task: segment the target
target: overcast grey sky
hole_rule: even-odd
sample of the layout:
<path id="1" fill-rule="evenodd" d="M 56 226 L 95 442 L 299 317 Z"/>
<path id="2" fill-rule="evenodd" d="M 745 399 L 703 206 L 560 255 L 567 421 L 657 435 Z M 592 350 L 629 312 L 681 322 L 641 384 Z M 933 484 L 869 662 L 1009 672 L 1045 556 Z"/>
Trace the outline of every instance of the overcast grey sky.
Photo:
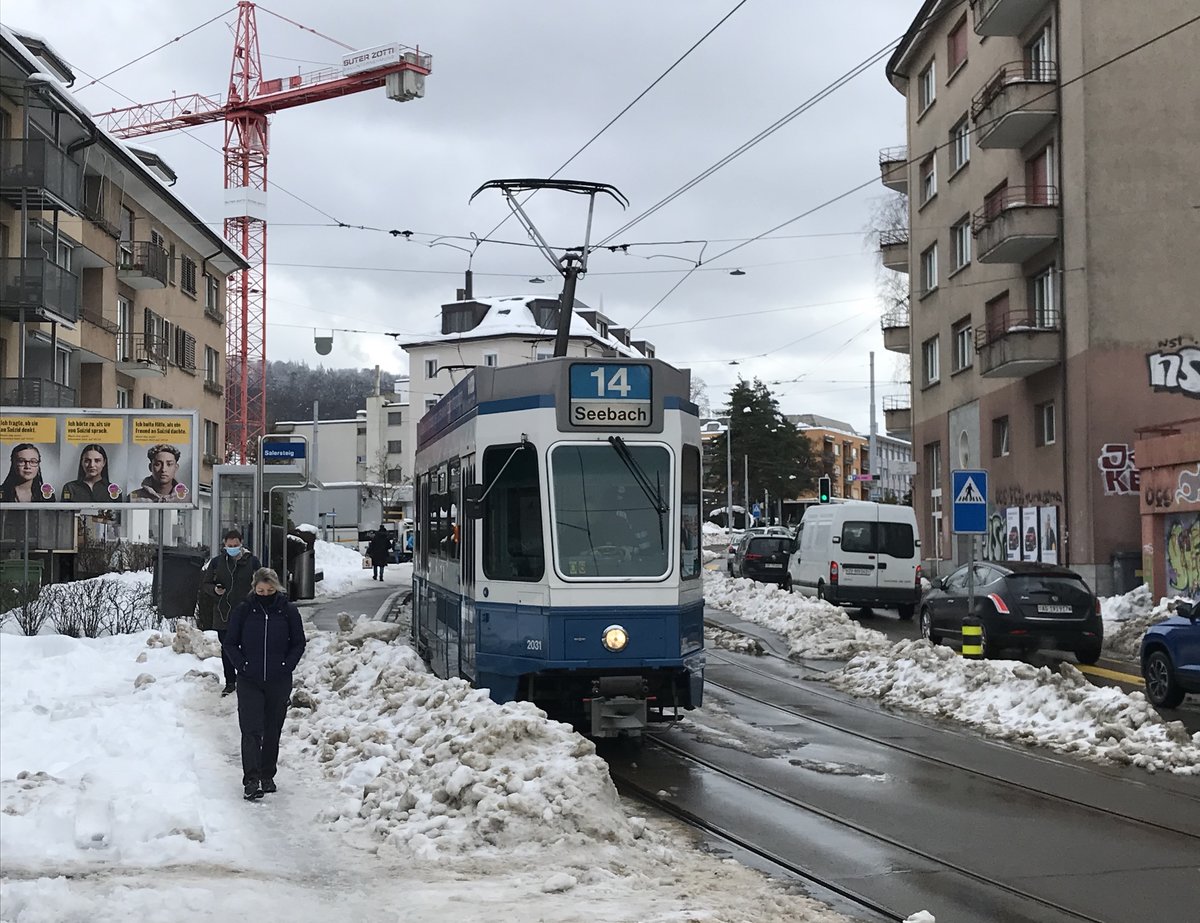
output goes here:
<path id="1" fill-rule="evenodd" d="M 384 332 L 420 333 L 434 329 L 439 306 L 460 288 L 469 253 L 448 245 L 429 246 L 431 235 L 486 236 L 508 211 L 498 191 L 467 198 L 483 181 L 503 177 L 548 176 L 730 10 L 738 0 L 611 0 L 605 4 L 522 0 L 448 0 L 436 3 L 275 1 L 257 9 L 264 76 L 286 76 L 340 61 L 341 47 L 267 13 L 269 9 L 356 48 L 397 40 L 434 55 L 424 99 L 400 104 L 387 99 L 382 89 L 281 112 L 271 122 L 267 357 L 406 372 L 406 356 Z M 904 99 L 886 83 L 881 62 L 694 188 L 613 240 L 630 252 L 595 252 L 577 296 L 656 343 L 660 357 L 703 378 L 715 409 L 739 376 L 769 381 L 786 413 L 823 413 L 868 430 L 868 352 L 875 350 L 878 395 L 905 393 L 903 364 L 882 349 L 874 254 L 863 238 L 872 203 L 888 193 L 879 182 L 700 269 L 648 314 L 700 255 L 710 258 L 877 175 L 878 149 L 904 142 Z M 564 170 L 563 177 L 612 183 L 630 199 L 628 212 L 599 199 L 593 240 L 603 239 L 903 33 L 919 6 L 916 0 L 863 0 L 835 4 L 796 0 L 749 0 L 690 56 Z M 87 84 L 226 10 L 233 0 L 193 0 L 149 5 L 131 0 L 5 0 L 3 22 L 43 34 L 77 69 L 76 94 L 95 111 L 195 92 L 224 93 L 228 85 L 234 12 L 92 86 Z M 181 174 L 176 189 L 192 206 L 219 223 L 222 204 L 222 124 L 144 138 Z M 547 261 L 533 248 L 484 243 L 473 256 L 476 295 L 550 294 L 562 288 Z M 558 248 L 582 242 L 585 215 L 583 198 L 543 191 L 526 208 L 543 234 Z M 375 231 L 330 227 L 331 221 L 419 232 L 410 240 Z M 334 332 L 334 353 L 320 358 L 312 349 L 313 332 Z M 494 237 L 529 243 L 511 217 Z"/>

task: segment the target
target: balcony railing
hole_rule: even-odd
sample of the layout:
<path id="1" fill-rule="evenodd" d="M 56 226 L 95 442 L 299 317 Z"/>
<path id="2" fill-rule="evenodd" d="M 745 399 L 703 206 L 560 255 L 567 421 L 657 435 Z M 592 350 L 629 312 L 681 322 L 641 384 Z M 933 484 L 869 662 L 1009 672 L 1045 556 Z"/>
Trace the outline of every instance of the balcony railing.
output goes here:
<path id="1" fill-rule="evenodd" d="M 975 329 L 975 347 L 980 359 L 980 374 L 984 377 L 1021 378 L 1053 366 L 1059 363 L 1059 331 L 1061 322 L 1058 310 L 1051 307 L 1035 308 L 1025 310 L 1015 310 L 989 315 L 984 326 Z"/>
<path id="2" fill-rule="evenodd" d="M 135 377 L 156 376 L 164 376 L 167 370 L 168 352 L 166 340 L 161 337 L 136 333 L 132 334 L 118 334 L 117 339 L 117 369 L 124 374 Z"/>
<path id="3" fill-rule="evenodd" d="M 972 233 L 977 240 L 976 249 L 979 262 L 1023 262 L 1058 238 L 1057 211 L 1060 200 L 1057 188 L 1047 185 L 1008 187 L 988 197 L 983 207 L 973 214 Z"/>
<path id="4" fill-rule="evenodd" d="M 76 391 L 71 387 L 40 378 L 0 378 L 0 405 L 6 406 L 37 407 L 76 407 Z"/>
<path id="5" fill-rule="evenodd" d="M 905 354 L 910 353 L 910 313 L 907 307 L 892 310 L 883 314 L 881 318 L 881 328 L 883 333 L 885 349 Z"/>
<path id="6" fill-rule="evenodd" d="M 97 310 L 84 307 L 80 313 L 80 317 L 86 322 L 103 330 L 108 333 L 115 334 L 119 333 L 119 325 L 114 321 L 107 319 Z"/>
<path id="7" fill-rule="evenodd" d="M 167 286 L 168 254 L 164 248 L 151 242 L 140 241 L 131 243 L 125 242 L 119 246 L 118 279 L 127 285 L 136 289 L 161 288 Z"/>
<path id="8" fill-rule="evenodd" d="M 909 233 L 907 228 L 896 228 L 880 232 L 879 241 L 881 260 L 884 267 L 894 271 L 907 273 L 909 269 Z"/>
<path id="9" fill-rule="evenodd" d="M 1058 109 L 1057 94 L 1053 88 L 1059 79 L 1056 63 L 1019 61 L 1005 64 L 987 82 L 973 100 L 971 110 L 977 141 L 981 148 L 1020 149 L 1054 121 Z"/>
<path id="10" fill-rule="evenodd" d="M 882 404 L 885 420 L 885 426 L 889 433 L 906 434 L 912 432 L 912 418 L 911 401 L 909 395 L 892 395 L 883 397 Z"/>
<path id="11" fill-rule="evenodd" d="M 27 321 L 52 320 L 74 322 L 79 319 L 80 311 L 79 279 L 73 273 L 42 257 L 0 257 L 0 311 L 6 318 L 18 319 L 23 311 Z"/>
<path id="12" fill-rule="evenodd" d="M 65 210 L 77 214 L 81 199 L 81 166 L 50 141 L 38 138 L 0 139 L 0 198 L 17 208 L 24 204 L 33 209 L 41 211 Z"/>
<path id="13" fill-rule="evenodd" d="M 879 156 L 882 183 L 886 187 L 901 193 L 908 193 L 908 150 L 906 145 L 882 149 Z"/>
<path id="14" fill-rule="evenodd" d="M 203 384 L 203 388 L 205 392 L 218 396 L 223 396 L 224 388 L 220 383 L 212 380 L 206 379 Z"/>

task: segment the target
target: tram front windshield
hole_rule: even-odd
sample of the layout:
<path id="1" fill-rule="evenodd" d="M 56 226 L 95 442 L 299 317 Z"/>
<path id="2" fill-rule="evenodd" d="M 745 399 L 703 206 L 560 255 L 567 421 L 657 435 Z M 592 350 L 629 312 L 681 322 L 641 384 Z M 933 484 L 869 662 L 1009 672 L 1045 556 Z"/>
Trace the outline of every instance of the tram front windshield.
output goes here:
<path id="1" fill-rule="evenodd" d="M 628 443 L 628 457 L 624 457 L 612 444 L 604 444 L 566 445 L 553 448 L 551 466 L 555 522 L 555 546 L 559 573 L 568 578 L 631 577 L 662 578 L 668 571 L 672 519 L 667 509 L 671 495 L 671 456 L 664 446 Z"/>

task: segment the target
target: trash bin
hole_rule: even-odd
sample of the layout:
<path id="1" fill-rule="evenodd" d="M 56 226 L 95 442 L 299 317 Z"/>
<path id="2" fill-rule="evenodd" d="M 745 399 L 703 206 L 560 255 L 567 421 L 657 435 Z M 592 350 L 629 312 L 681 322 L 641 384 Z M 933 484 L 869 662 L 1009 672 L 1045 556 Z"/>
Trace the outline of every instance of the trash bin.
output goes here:
<path id="1" fill-rule="evenodd" d="M 159 602 L 159 613 L 161 618 L 192 618 L 195 614 L 203 568 L 208 560 L 207 554 L 193 549 L 175 548 L 163 548 L 162 575 L 155 569 L 152 585 L 155 600 Z M 160 575 L 162 579 L 162 591 L 160 599 L 159 590 Z"/>
<path id="2" fill-rule="evenodd" d="M 315 554 L 311 547 L 296 554 L 290 565 L 289 582 L 289 597 L 293 600 L 302 600 L 313 599 L 315 595 Z"/>
<path id="3" fill-rule="evenodd" d="M 28 561 L 28 567 L 27 572 L 25 559 L 12 559 L 0 561 L 0 585 L 6 589 L 18 590 L 25 583 L 27 574 L 28 586 L 34 591 L 41 586 L 43 562 L 39 559 L 32 559 Z M 0 609 L 6 608 L 0 605 Z"/>

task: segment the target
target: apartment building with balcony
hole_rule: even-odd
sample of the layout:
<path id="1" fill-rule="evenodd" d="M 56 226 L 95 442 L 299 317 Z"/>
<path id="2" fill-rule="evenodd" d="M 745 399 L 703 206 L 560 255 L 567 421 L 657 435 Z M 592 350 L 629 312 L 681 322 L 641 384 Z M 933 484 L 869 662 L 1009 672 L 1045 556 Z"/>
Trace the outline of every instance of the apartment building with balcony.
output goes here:
<path id="1" fill-rule="evenodd" d="M 831 477 L 831 497 L 836 498 L 862 500 L 870 500 L 872 482 L 858 480 L 859 475 L 868 472 L 868 438 L 857 433 L 850 424 L 815 414 L 792 414 L 784 416 L 809 439 L 818 468 L 818 476 L 827 475 Z"/>
<path id="2" fill-rule="evenodd" d="M 417 426 L 419 419 L 474 366 L 510 366 L 553 357 L 555 337 L 559 320 L 559 299 L 555 297 L 514 296 L 498 298 L 472 298 L 460 289 L 460 300 L 441 305 L 440 331 L 400 343 L 409 358 L 409 389 L 411 410 L 403 422 L 401 476 L 411 478 L 415 459 Z M 577 300 L 570 327 L 567 356 L 655 358 L 655 346 L 648 341 L 633 339 L 629 330 L 615 324 L 612 319 Z"/>
<path id="3" fill-rule="evenodd" d="M 886 347 L 912 356 L 912 399 L 884 408 L 890 433 L 910 433 L 918 467 L 913 492 L 927 557 L 942 562 L 965 559 L 967 546 L 950 535 L 949 471 L 968 467 L 989 469 L 993 519 L 1013 508 L 1053 507 L 1059 526 L 1054 555 L 1082 573 L 1100 593 L 1112 592 L 1116 558 L 1142 552 L 1136 485 L 1106 475 L 1105 460 L 1131 453 L 1140 428 L 1200 414 L 1200 262 L 1194 257 L 1197 232 L 1196 153 L 1200 146 L 1200 71 L 1186 62 L 1200 59 L 1200 29 L 1191 27 L 1152 42 L 1196 14 L 1192 0 L 1146 0 L 1137 4 L 1056 0 L 925 0 L 887 67 L 887 78 L 906 100 L 907 145 L 880 152 L 881 182 L 909 198 L 909 228 L 880 242 L 886 266 L 909 274 L 910 308 L 906 315 L 882 318 Z"/>
<path id="4" fill-rule="evenodd" d="M 224 459 L 225 283 L 227 275 L 248 265 L 243 258 L 169 187 L 175 175 L 156 153 L 105 134 L 67 88 L 75 80 L 69 66 L 46 42 L 0 26 L 0 402 L 3 406 L 197 408 L 200 420 L 201 480 L 197 493 L 203 511 L 211 498 L 212 465 Z M 169 514 L 167 544 L 206 544 L 203 514 Z M 139 511 L 124 513 L 121 524 L 125 538 L 146 540 L 157 519 Z M 55 526 L 41 544 L 62 551 L 76 530 Z"/>

